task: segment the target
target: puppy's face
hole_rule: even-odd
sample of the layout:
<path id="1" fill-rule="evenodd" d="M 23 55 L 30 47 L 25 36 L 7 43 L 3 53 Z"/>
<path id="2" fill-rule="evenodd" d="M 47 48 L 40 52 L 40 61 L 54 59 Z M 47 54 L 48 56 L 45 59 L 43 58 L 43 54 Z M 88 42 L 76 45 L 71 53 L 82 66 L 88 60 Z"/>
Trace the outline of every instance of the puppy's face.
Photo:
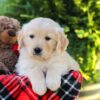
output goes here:
<path id="1" fill-rule="evenodd" d="M 31 32 L 27 33 L 24 37 L 23 41 L 24 45 L 28 52 L 30 56 L 35 58 L 36 59 L 44 60 L 49 58 L 54 51 L 55 51 L 57 42 L 56 37 L 56 35 L 51 33 L 53 32 L 52 31 L 44 30 L 35 30 L 35 29 Z"/>
<path id="2" fill-rule="evenodd" d="M 54 23 L 50 22 L 50 19 L 47 24 L 44 20 L 43 23 L 41 19 L 41 21 L 39 20 L 37 20 L 37 23 L 33 21 L 34 23 L 31 22 L 25 25 L 27 26 L 23 27 L 25 28 L 21 30 L 21 34 L 20 32 L 18 38 L 19 44 L 19 48 L 23 48 L 23 47 L 25 48 L 27 52 L 26 53 L 34 59 L 37 60 L 43 61 L 49 59 L 54 53 L 59 52 L 63 52 L 67 43 L 67 41 L 65 40 L 67 40 L 64 35 L 64 34 L 61 33 L 58 28 L 54 25 L 52 24 Z"/>

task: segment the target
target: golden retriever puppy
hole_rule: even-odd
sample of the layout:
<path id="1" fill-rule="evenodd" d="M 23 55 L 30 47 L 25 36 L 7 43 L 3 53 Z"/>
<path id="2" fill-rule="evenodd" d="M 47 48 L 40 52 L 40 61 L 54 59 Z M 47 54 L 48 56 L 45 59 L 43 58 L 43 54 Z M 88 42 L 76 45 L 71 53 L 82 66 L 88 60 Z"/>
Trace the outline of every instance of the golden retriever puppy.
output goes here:
<path id="1" fill-rule="evenodd" d="M 47 89 L 48 88 L 53 91 L 57 90 L 60 87 L 61 83 L 61 76 L 65 74 L 70 70 L 73 69 L 73 70 L 77 70 L 79 69 L 79 65 L 77 63 L 65 50 L 68 44 L 68 40 L 64 34 L 64 31 L 59 24 L 48 18 L 37 18 L 30 21 L 30 22 L 25 24 L 20 31 L 18 36 L 19 50 L 20 54 L 18 62 L 16 66 L 17 71 L 20 75 L 24 75 L 28 76 L 32 84 L 33 91 L 40 95 L 46 94 L 45 93 Z"/>

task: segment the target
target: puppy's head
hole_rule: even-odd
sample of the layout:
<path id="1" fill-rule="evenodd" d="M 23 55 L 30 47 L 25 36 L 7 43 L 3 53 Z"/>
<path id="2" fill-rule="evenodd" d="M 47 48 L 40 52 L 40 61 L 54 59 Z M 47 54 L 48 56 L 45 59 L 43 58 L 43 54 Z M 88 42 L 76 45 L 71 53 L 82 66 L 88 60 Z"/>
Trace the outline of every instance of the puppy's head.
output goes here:
<path id="1" fill-rule="evenodd" d="M 64 52 L 67 45 L 68 45 L 68 41 L 64 34 L 64 32 L 62 28 L 61 28 L 59 24 L 50 19 L 46 18 L 38 18 L 31 20 L 31 21 L 23 26 L 21 31 L 19 32 L 18 37 L 19 49 L 23 48 L 25 49 L 27 54 L 33 58 L 37 60 L 41 60 L 40 61 L 49 59 L 52 55 L 56 53 L 56 54 L 60 54 Z"/>

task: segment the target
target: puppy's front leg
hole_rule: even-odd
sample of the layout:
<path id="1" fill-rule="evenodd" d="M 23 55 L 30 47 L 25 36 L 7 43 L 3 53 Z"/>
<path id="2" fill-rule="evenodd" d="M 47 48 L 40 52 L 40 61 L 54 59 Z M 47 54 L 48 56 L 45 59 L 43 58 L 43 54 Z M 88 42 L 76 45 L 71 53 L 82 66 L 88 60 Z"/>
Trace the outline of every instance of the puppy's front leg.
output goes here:
<path id="1" fill-rule="evenodd" d="M 42 71 L 38 68 L 34 68 L 33 71 L 32 69 L 30 73 L 33 73 L 31 74 L 30 75 L 29 78 L 32 84 L 32 88 L 34 92 L 35 92 L 39 95 L 44 95 L 47 89 L 46 86 L 44 75 Z"/>
<path id="2" fill-rule="evenodd" d="M 57 67 L 50 67 L 52 68 L 48 69 L 46 77 L 46 83 L 48 88 L 53 91 L 57 90 L 60 86 L 61 84 L 61 77 L 62 71 Z"/>

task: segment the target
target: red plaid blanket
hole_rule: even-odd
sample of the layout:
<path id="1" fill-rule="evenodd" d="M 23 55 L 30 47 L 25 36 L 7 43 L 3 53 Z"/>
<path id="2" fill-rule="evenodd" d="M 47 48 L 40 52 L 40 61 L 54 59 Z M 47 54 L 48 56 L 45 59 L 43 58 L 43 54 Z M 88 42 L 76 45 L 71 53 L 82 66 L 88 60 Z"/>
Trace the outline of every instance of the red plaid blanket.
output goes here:
<path id="1" fill-rule="evenodd" d="M 61 86 L 57 91 L 53 92 L 49 90 L 47 92 L 43 97 L 39 96 L 32 91 L 32 87 L 30 82 L 28 78 L 24 76 L 20 76 L 15 74 L 11 74 L 3 75 L 5 74 L 0 75 L 0 100 L 74 100 L 79 94 L 79 93 L 81 86 L 82 81 L 82 77 L 80 73 L 81 72 L 75 71 L 70 71 L 70 72 L 62 77 L 62 82 Z"/>

